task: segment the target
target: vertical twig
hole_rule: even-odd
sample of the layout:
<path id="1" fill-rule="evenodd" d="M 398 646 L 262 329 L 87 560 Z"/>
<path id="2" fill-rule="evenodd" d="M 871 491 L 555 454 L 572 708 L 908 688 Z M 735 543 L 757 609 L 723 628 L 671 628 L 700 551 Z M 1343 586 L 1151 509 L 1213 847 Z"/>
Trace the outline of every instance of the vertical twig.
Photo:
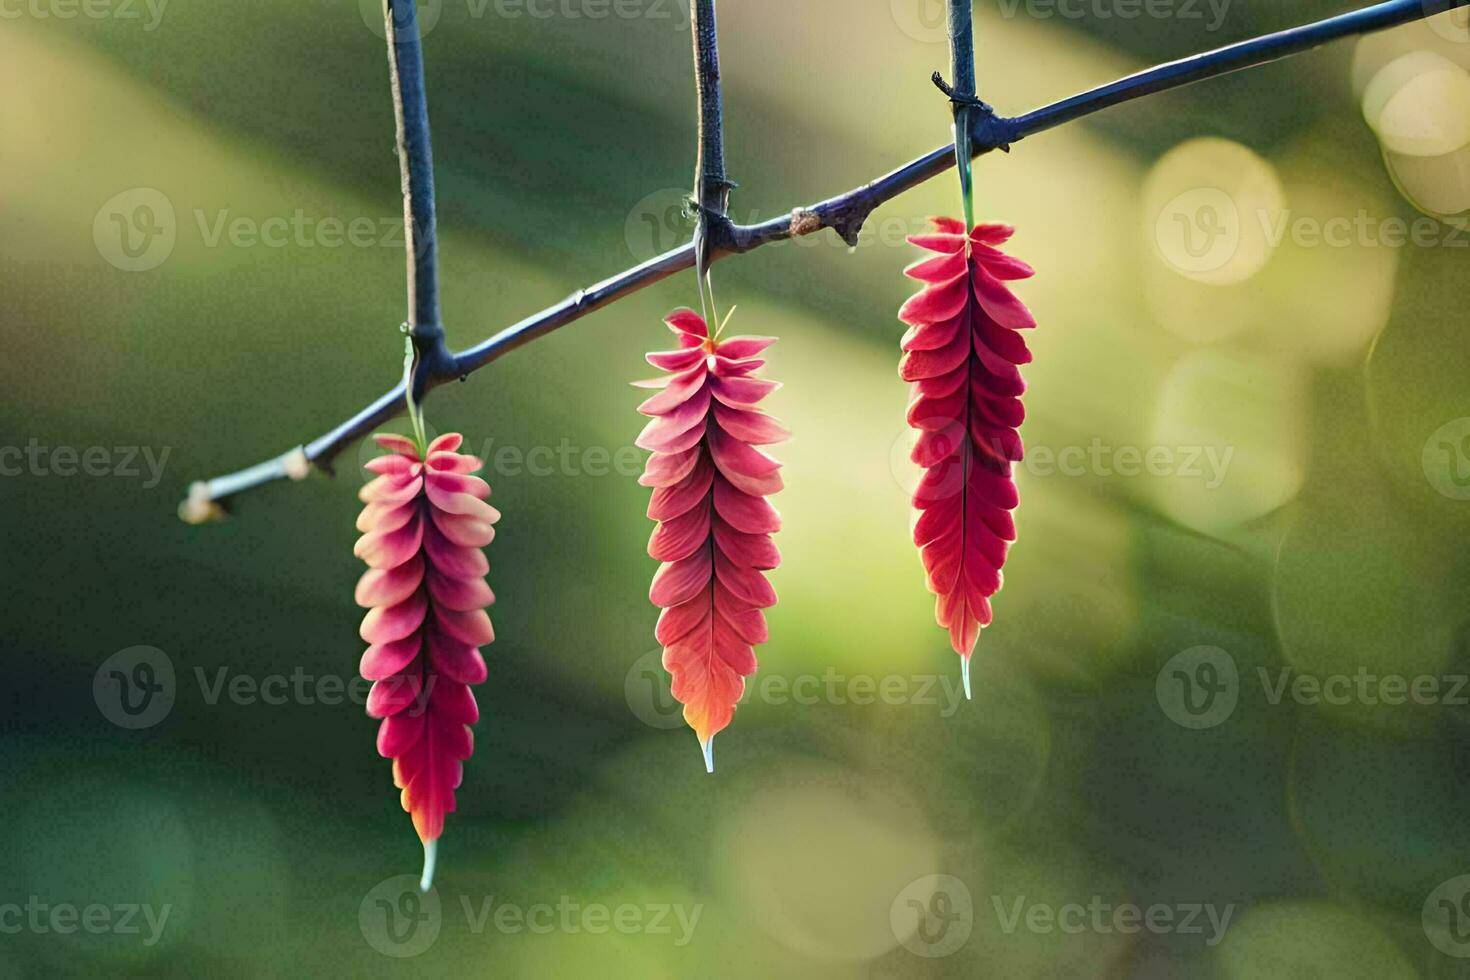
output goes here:
<path id="1" fill-rule="evenodd" d="M 974 226 L 970 105 L 964 104 L 966 99 L 973 100 L 976 95 L 976 83 L 973 42 L 972 0 L 949 0 L 949 33 L 953 90 L 952 103 L 957 167 L 959 175 L 964 213 L 967 229 Z"/>
<path id="2" fill-rule="evenodd" d="M 425 87 L 421 38 L 415 0 L 383 0 L 403 198 L 406 245 L 408 328 L 418 366 L 439 366 L 451 358 L 444 339 L 438 295 L 436 221 L 432 155 Z M 412 394 L 415 400 L 423 394 L 425 371 L 416 371 Z"/>
<path id="3" fill-rule="evenodd" d="M 710 288 L 710 303 L 713 308 L 713 296 L 708 277 L 713 251 L 729 244 L 730 233 L 727 211 L 730 191 L 734 185 L 727 177 L 723 138 L 723 115 L 715 6 L 715 0 L 690 0 L 694 63 L 698 97 L 698 146 L 694 192 L 698 211 L 695 235 L 696 270 L 700 280 L 702 302 L 705 288 Z"/>

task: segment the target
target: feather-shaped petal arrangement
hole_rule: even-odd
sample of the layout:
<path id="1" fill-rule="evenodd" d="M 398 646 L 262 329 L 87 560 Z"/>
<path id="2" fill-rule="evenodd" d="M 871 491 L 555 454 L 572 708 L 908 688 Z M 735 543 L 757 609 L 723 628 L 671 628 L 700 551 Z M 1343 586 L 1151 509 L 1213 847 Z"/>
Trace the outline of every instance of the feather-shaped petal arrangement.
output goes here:
<path id="1" fill-rule="evenodd" d="M 982 628 L 992 621 L 990 598 L 1002 585 L 1002 567 L 1016 535 L 1012 513 L 1018 502 L 1012 465 L 1024 457 L 1018 429 L 1025 415 L 1020 399 L 1025 387 L 1018 368 L 1032 358 L 1019 330 L 1036 326 L 1033 317 L 1005 283 L 1034 275 L 1030 266 L 998 250 L 1014 233 L 1008 225 L 980 224 L 967 234 L 962 221 L 934 217 L 932 233 L 913 236 L 908 241 L 934 254 L 911 265 L 904 274 L 925 284 L 900 310 L 899 319 L 910 327 L 902 339 L 901 377 L 912 384 L 907 420 L 919 433 L 911 458 L 925 470 L 912 499 L 918 514 L 913 533 L 926 571 L 928 588 L 936 597 L 936 620 L 949 632 L 952 646 L 962 659 L 966 695 L 970 694 L 969 659 Z"/>
<path id="2" fill-rule="evenodd" d="M 477 458 L 457 452 L 463 437 L 451 432 L 432 441 L 422 457 L 413 441 L 393 434 L 374 437 L 387 452 L 366 465 L 378 475 L 359 492 L 365 507 L 356 525 L 362 535 L 353 551 L 370 566 L 357 585 L 355 601 L 370 609 L 361 626 L 361 638 L 370 645 L 361 659 L 360 674 L 372 683 L 366 713 L 381 720 L 377 740 L 379 754 L 393 760 L 393 779 L 425 849 L 422 888 L 431 888 L 437 848 L 447 812 L 453 811 L 463 766 L 474 750 L 470 726 L 478 720 L 478 707 L 469 686 L 484 681 L 487 668 L 478 648 L 495 638 L 486 609 L 495 599 L 484 578 L 489 566 L 481 549 L 492 541 L 499 513 L 485 501 L 491 490 L 486 482 L 473 474 L 482 466 Z"/>
<path id="3" fill-rule="evenodd" d="M 647 516 L 658 522 L 649 542 L 649 555 L 662 562 L 650 587 L 650 600 L 662 609 L 655 632 L 664 649 L 663 664 L 672 676 L 672 692 L 702 746 L 708 771 L 713 771 L 712 738 L 730 723 L 747 677 L 757 668 L 754 646 L 768 639 L 763 609 L 775 604 L 776 594 L 762 573 L 778 566 L 780 556 L 770 536 L 779 529 L 780 517 L 766 498 L 782 487 L 778 462 L 756 447 L 783 441 L 789 433 L 757 406 L 778 385 L 755 376 L 764 362 L 758 356 L 775 338 L 746 336 L 723 339 L 710 335 L 705 319 L 690 310 L 678 310 L 665 320 L 678 339 L 677 350 L 648 354 L 647 361 L 668 374 L 639 386 L 661 389 L 638 408 L 651 418 L 635 444 L 652 452 L 639 483 L 653 489 Z"/>

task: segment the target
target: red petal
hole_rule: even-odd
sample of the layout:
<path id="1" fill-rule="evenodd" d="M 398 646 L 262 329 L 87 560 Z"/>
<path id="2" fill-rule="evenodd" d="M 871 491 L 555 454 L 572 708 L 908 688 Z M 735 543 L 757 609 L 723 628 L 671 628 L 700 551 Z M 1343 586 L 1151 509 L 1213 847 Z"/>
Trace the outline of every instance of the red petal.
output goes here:
<path id="1" fill-rule="evenodd" d="M 646 463 L 644 472 L 638 481 L 642 486 L 655 487 L 673 486 L 685 478 L 693 471 L 703 455 L 702 446 L 695 446 L 683 452 L 670 454 L 656 453 L 650 457 Z"/>
<path id="2" fill-rule="evenodd" d="M 710 531 L 711 514 L 709 507 L 694 507 L 681 516 L 659 524 L 652 533 L 647 551 L 650 557 L 660 561 L 673 562 L 688 557 L 696 548 L 707 547 Z"/>
<path id="3" fill-rule="evenodd" d="M 421 636 L 416 633 L 402 639 L 368 647 L 361 659 L 359 672 L 364 679 L 376 681 L 401 671 L 418 656 L 422 643 Z"/>
<path id="4" fill-rule="evenodd" d="M 722 357 L 734 360 L 752 357 L 760 353 L 773 344 L 777 338 L 764 336 L 736 336 L 717 343 L 714 351 Z"/>
<path id="5" fill-rule="evenodd" d="M 688 309 L 679 309 L 670 314 L 664 321 L 671 329 L 701 338 L 708 338 L 708 329 L 704 318 L 692 310 Z"/>
<path id="6" fill-rule="evenodd" d="M 713 497 L 716 510 L 720 517 L 736 529 L 748 533 L 773 533 L 780 529 L 780 517 L 774 507 L 762 497 L 751 496 L 738 490 L 721 476 L 713 482 Z"/>
<path id="7" fill-rule="evenodd" d="M 742 409 L 755 407 L 762 399 L 780 387 L 778 383 L 750 377 L 727 377 L 713 379 L 712 386 L 714 397 L 728 406 Z"/>
<path id="8" fill-rule="evenodd" d="M 711 557 L 709 549 L 700 549 L 683 559 L 662 564 L 654 577 L 650 591 L 650 599 L 655 606 L 669 607 L 686 601 L 708 586 L 711 578 Z"/>
<path id="9" fill-rule="evenodd" d="M 774 419 L 760 411 L 731 408 L 717 402 L 714 407 L 715 419 L 722 430 L 741 442 L 752 445 L 766 445 L 784 441 L 790 437 L 790 433 Z"/>
<path id="10" fill-rule="evenodd" d="M 708 375 L 702 359 L 698 364 L 688 370 L 673 376 L 665 388 L 638 406 L 638 412 L 647 415 L 660 415 L 673 411 L 683 402 L 694 396 L 705 383 Z"/>
<path id="11" fill-rule="evenodd" d="M 659 521 L 671 520 L 703 501 L 709 493 L 715 470 L 707 456 L 701 455 L 695 467 L 678 483 L 658 488 L 653 491 L 647 513 L 648 518 Z"/>

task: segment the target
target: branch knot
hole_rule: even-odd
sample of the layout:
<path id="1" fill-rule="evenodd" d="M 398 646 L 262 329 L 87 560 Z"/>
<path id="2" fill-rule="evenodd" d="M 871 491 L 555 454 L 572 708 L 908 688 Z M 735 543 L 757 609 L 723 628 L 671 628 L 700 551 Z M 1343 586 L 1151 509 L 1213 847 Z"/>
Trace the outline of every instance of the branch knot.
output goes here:
<path id="1" fill-rule="evenodd" d="M 987 149 L 998 149 L 1008 153 L 1012 137 L 1004 119 L 996 114 L 992 106 L 975 96 L 960 93 L 947 83 L 940 72 L 936 71 L 931 75 L 931 82 L 948 98 L 958 118 L 960 109 L 965 108 L 977 110 L 968 116 L 973 145 Z"/>

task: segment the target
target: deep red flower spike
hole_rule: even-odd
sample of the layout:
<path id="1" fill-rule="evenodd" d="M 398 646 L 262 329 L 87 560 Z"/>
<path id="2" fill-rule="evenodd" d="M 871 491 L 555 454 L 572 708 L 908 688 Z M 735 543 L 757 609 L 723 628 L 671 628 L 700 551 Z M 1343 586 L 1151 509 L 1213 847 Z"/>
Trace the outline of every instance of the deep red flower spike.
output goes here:
<path id="1" fill-rule="evenodd" d="M 778 566 L 780 556 L 770 536 L 779 529 L 780 517 L 766 498 L 782 488 L 778 462 L 755 447 L 783 441 L 789 433 L 757 406 L 778 385 L 755 375 L 764 362 L 757 356 L 775 340 L 768 337 L 711 337 L 705 319 L 690 310 L 676 310 L 665 321 L 678 338 L 677 350 L 648 354 L 647 361 L 668 374 L 638 386 L 661 389 L 638 408 L 651 418 L 635 444 L 652 452 L 639 483 L 654 488 L 647 515 L 658 523 L 648 546 L 650 556 L 662 562 L 653 580 L 649 598 L 663 610 L 654 633 L 664 648 L 663 664 L 672 676 L 672 692 L 702 746 L 707 770 L 713 772 L 712 738 L 729 724 L 744 689 L 744 679 L 757 669 L 754 647 L 769 636 L 763 610 L 776 602 L 776 594 L 762 573 Z"/>
<path id="2" fill-rule="evenodd" d="M 934 232 L 910 237 L 909 241 L 933 254 L 909 266 L 904 273 L 925 285 L 900 308 L 899 319 L 910 327 L 902 340 L 901 377 L 912 384 L 907 420 L 919 433 L 911 458 L 925 470 L 912 499 L 919 513 L 913 532 L 925 568 L 929 590 L 936 595 L 936 620 L 949 631 L 952 646 L 962 659 L 966 696 L 970 695 L 969 662 L 981 629 L 993 620 L 989 598 L 1002 587 L 1002 567 L 1016 535 L 1012 512 L 1018 503 L 1012 465 L 1024 457 L 1018 429 L 1025 417 L 1020 397 L 1026 388 L 1017 367 L 1032 357 L 1019 331 L 1036 326 L 1033 317 L 1005 283 L 1034 275 L 1030 266 L 998 250 L 1014 233 L 1010 226 L 982 223 L 967 234 L 963 222 L 934 217 Z"/>
<path id="3" fill-rule="evenodd" d="M 478 707 L 469 686 L 484 681 L 487 668 L 478 648 L 495 639 L 486 609 L 495 599 L 484 579 L 489 565 L 481 549 L 492 541 L 499 513 L 485 501 L 491 488 L 474 473 L 482 467 L 479 459 L 457 452 L 463 437 L 451 432 L 432 441 L 422 458 L 413 441 L 397 435 L 374 436 L 387 453 L 370 461 L 366 468 L 378 474 L 358 495 L 366 505 L 356 525 L 363 534 L 353 551 L 370 566 L 356 587 L 356 603 L 370 609 L 361 626 L 361 638 L 370 645 L 361 659 L 360 674 L 372 683 L 366 713 L 381 720 L 377 740 L 379 754 L 393 760 L 393 779 L 425 849 L 422 889 L 432 886 L 437 849 L 446 813 L 454 810 L 464 762 L 473 752 L 472 726 L 478 719 Z"/>

